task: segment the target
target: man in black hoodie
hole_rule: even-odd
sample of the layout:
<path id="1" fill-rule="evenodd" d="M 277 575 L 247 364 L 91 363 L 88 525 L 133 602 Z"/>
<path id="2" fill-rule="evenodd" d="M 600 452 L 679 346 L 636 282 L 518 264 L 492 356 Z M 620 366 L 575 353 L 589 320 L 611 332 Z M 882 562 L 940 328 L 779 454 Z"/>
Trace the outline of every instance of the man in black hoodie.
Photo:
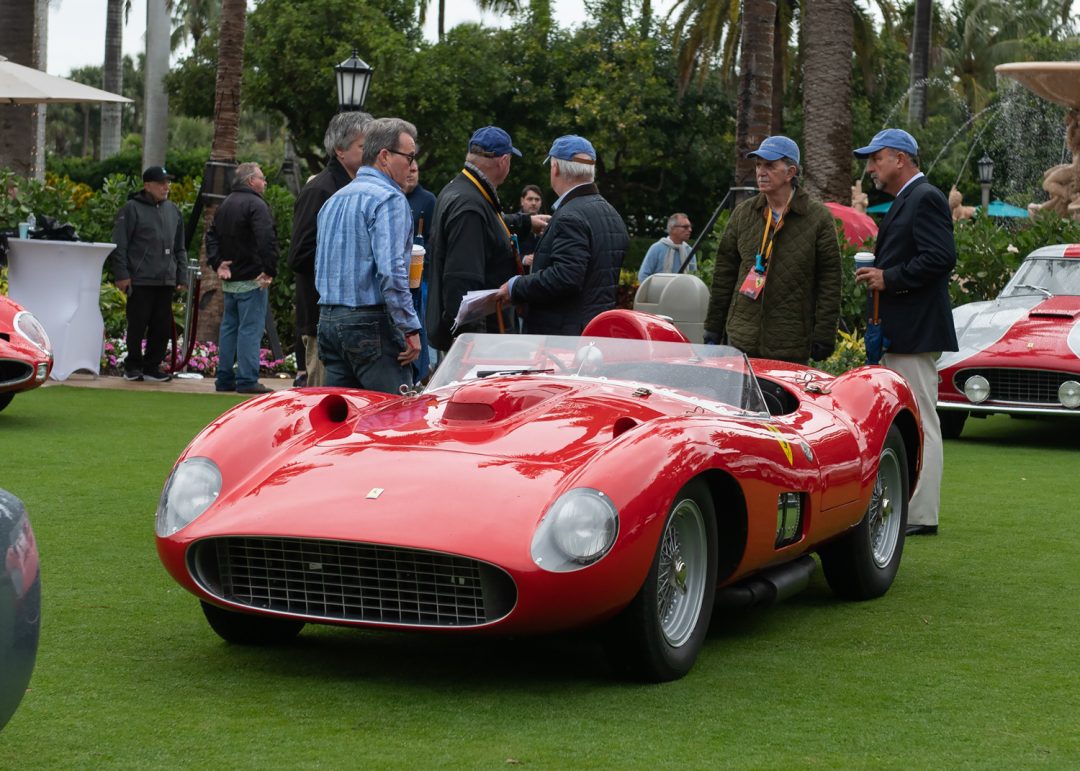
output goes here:
<path id="1" fill-rule="evenodd" d="M 168 382 L 172 377 L 160 370 L 172 328 L 172 297 L 174 291 L 186 286 L 187 260 L 182 216 L 177 206 L 168 200 L 171 177 L 163 166 L 151 166 L 143 172 L 144 189 L 131 195 L 118 214 L 111 235 L 116 247 L 111 256 L 113 275 L 117 287 L 127 295 L 127 355 L 124 365 L 124 379 L 134 381 Z M 145 354 L 142 346 L 146 338 Z"/>
<path id="2" fill-rule="evenodd" d="M 219 360 L 216 378 L 216 390 L 252 394 L 267 393 L 272 391 L 258 381 L 261 339 L 265 328 L 269 285 L 275 275 L 278 251 L 275 230 L 269 207 L 262 196 L 267 184 L 264 174 L 257 163 L 242 163 L 237 168 L 231 193 L 218 208 L 206 235 L 207 262 L 221 279 L 224 299 L 224 311 L 219 333 Z"/>

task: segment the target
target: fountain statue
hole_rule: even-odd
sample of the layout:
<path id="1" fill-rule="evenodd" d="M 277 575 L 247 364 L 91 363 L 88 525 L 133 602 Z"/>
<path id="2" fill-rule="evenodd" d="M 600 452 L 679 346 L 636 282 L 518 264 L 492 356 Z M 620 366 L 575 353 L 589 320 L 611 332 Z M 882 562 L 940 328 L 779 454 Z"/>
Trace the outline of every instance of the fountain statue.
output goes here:
<path id="1" fill-rule="evenodd" d="M 1057 165 L 1044 172 L 1042 187 L 1050 197 L 1045 203 L 1028 205 L 1029 212 L 1033 214 L 1042 209 L 1050 209 L 1062 216 L 1080 220 L 1080 62 L 1068 62 L 1021 62 L 998 65 L 996 71 L 1017 81 L 1038 96 L 1066 107 L 1069 111 L 1066 118 L 1066 135 L 1067 145 L 1072 157 L 1071 163 Z"/>
<path id="2" fill-rule="evenodd" d="M 952 219 L 956 221 L 970 219 L 975 215 L 976 207 L 963 205 L 962 194 L 954 183 L 947 198 L 951 209 Z"/>
<path id="3" fill-rule="evenodd" d="M 852 202 L 851 207 L 865 215 L 869 202 L 869 197 L 862 189 L 861 181 L 856 181 L 852 186 Z"/>

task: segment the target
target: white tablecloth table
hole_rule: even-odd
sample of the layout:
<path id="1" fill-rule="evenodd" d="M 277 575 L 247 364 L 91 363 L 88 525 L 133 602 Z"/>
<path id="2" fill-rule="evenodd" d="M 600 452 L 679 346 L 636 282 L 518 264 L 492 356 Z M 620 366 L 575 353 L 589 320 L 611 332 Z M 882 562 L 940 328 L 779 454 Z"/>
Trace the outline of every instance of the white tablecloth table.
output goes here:
<path id="1" fill-rule="evenodd" d="M 104 261 L 114 248 L 115 244 L 21 239 L 11 238 L 9 242 L 9 296 L 34 314 L 46 329 L 53 348 L 54 364 L 51 377 L 61 382 L 78 370 L 87 370 L 100 375 L 100 363 L 104 342 L 104 324 L 100 309 L 100 288 Z"/>

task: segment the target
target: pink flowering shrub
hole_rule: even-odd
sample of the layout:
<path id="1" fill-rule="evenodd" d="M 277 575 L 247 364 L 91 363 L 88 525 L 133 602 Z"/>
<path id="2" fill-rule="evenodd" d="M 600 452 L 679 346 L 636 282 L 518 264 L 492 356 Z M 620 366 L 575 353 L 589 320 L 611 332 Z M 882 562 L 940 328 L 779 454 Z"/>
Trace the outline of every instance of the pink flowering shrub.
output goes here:
<path id="1" fill-rule="evenodd" d="M 201 374 L 205 377 L 215 377 L 218 364 L 218 346 L 211 342 L 196 342 L 184 371 Z M 123 369 L 124 360 L 127 354 L 126 341 L 123 337 L 105 340 L 101 362 L 101 370 L 103 374 L 119 375 Z M 260 376 L 269 376 L 280 374 L 295 376 L 296 372 L 295 354 L 291 352 L 283 358 L 274 359 L 271 350 L 263 348 L 260 352 Z M 172 345 L 170 341 L 162 369 L 170 369 Z M 178 344 L 178 351 L 183 352 L 184 346 L 182 339 Z"/>

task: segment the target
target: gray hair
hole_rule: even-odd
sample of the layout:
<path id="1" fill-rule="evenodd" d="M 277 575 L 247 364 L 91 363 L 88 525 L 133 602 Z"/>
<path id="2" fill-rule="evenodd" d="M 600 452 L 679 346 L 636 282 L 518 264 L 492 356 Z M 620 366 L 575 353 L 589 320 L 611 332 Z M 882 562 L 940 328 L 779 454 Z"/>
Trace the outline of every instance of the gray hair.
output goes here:
<path id="1" fill-rule="evenodd" d="M 399 140 L 402 133 L 409 135 L 415 141 L 417 137 L 417 131 L 415 125 L 399 118 L 390 117 L 370 120 L 364 127 L 364 146 L 362 163 L 367 166 L 372 166 L 382 150 L 397 150 Z"/>
<path id="2" fill-rule="evenodd" d="M 689 219 L 687 214 L 680 212 L 676 212 L 669 216 L 666 225 L 666 232 L 670 234 L 671 231 L 681 218 Z"/>
<path id="3" fill-rule="evenodd" d="M 324 147 L 328 157 L 333 158 L 336 150 L 345 151 L 363 132 L 366 124 L 373 120 L 372 116 L 366 112 L 356 111 L 338 113 L 332 118 L 324 135 Z"/>
<path id="4" fill-rule="evenodd" d="M 561 176 L 572 182 L 583 183 L 593 182 L 595 178 L 595 166 L 591 164 L 582 163 L 550 157 L 550 162 L 558 168 Z"/>
<path id="5" fill-rule="evenodd" d="M 241 184 L 245 185 L 261 171 L 259 164 L 254 162 L 247 162 L 239 164 L 234 175 L 234 187 Z"/>

